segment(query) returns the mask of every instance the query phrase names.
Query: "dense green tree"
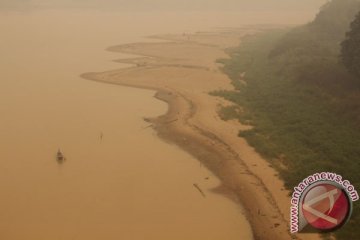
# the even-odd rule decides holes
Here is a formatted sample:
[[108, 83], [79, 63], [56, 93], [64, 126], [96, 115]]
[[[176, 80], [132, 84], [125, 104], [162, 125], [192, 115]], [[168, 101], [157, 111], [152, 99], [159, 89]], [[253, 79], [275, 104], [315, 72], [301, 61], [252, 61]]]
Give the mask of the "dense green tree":
[[360, 12], [359, 12], [354, 21], [351, 23], [350, 30], [346, 35], [346, 39], [342, 42], [341, 57], [341, 59], [343, 63], [350, 72], [359, 78], [360, 78]]

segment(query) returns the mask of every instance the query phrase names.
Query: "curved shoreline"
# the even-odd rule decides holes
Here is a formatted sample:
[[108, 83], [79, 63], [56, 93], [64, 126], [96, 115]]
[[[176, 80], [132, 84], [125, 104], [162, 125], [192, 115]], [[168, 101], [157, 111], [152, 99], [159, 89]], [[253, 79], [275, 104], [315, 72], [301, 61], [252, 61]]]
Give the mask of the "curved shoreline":
[[[87, 73], [82, 75], [83, 78], [100, 82], [147, 89], [156, 91], [155, 97], [167, 103], [169, 107], [167, 113], [155, 119], [150, 119], [151, 123], [161, 138], [169, 142], [174, 143], [195, 157], [222, 181], [222, 192], [241, 204], [245, 208], [247, 217], [252, 227], [254, 238], [268, 240], [279, 239], [290, 239], [296, 237], [289, 235], [288, 224], [284, 203], [290, 205], [286, 191], [282, 189], [275, 191], [282, 183], [275, 175], [275, 170], [268, 166], [267, 162], [260, 158], [256, 153], [244, 140], [237, 137], [237, 131], [243, 127], [238, 123], [221, 121], [216, 112], [219, 105], [225, 105], [230, 104], [222, 99], [208, 95], [208, 91], [223, 88], [232, 88], [229, 80], [225, 75], [218, 71], [218, 67], [214, 60], [221, 57], [226, 57], [225, 53], [221, 55], [225, 46], [210, 46], [194, 41], [184, 40], [184, 36], [161, 36], [162, 40], [166, 39], [171, 41], [164, 43], [139, 43], [129, 44], [108, 48], [112, 51], [135, 54], [143, 57], [116, 61], [126, 63], [133, 63], [134, 67], [99, 73]], [[185, 51], [189, 48], [195, 51], [193, 59], [184, 59], [184, 55], [179, 56], [175, 55], [181, 48]], [[163, 48], [174, 49], [174, 53], [159, 53]], [[233, 35], [235, 39], [250, 33], [244, 31]], [[209, 87], [203, 86], [211, 76], [215, 76]], [[214, 51], [210, 63], [207, 57], [206, 51]], [[223, 33], [217, 33], [215, 38], [220, 40]], [[193, 80], [206, 79], [197, 85]], [[199, 54], [204, 54], [203, 59], [198, 58]], [[313, 235], [311, 239], [317, 239], [318, 235]], [[196, 39], [197, 35], [190, 35]], [[230, 37], [225, 34], [226, 39]], [[211, 117], [212, 121], [207, 122]], [[186, 83], [185, 78], [189, 78]], [[174, 78], [176, 74], [180, 75]], [[201, 64], [196, 61], [200, 60]]]

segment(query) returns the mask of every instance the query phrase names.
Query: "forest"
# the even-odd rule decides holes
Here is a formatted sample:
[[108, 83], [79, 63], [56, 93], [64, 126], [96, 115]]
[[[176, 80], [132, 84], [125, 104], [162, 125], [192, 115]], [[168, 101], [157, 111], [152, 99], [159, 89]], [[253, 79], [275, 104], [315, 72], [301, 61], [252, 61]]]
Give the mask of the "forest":
[[[360, 190], [360, 36], [360, 0], [333, 0], [327, 2], [320, 10], [314, 20], [305, 25], [292, 28], [269, 30], [246, 37], [238, 47], [228, 50], [231, 59], [220, 59], [223, 71], [231, 78], [235, 91], [217, 91], [211, 93], [232, 101], [234, 105], [222, 108], [220, 114], [223, 119], [236, 119], [254, 127], [249, 130], [239, 132], [239, 136], [244, 137], [272, 166], [278, 170], [288, 189], [292, 189], [304, 178], [316, 172], [328, 171], [340, 174], [353, 183], [356, 188]], [[355, 201], [352, 219], [342, 228], [332, 234], [338, 239], [360, 239], [360, 230], [358, 226], [360, 219], [360, 204]], [[328, 238], [330, 233], [323, 237]]]

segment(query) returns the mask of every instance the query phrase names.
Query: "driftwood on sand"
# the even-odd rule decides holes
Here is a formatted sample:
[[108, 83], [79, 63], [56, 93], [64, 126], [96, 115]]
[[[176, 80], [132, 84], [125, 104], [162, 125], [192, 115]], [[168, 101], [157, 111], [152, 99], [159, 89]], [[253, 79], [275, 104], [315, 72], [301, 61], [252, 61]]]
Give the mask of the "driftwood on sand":
[[198, 184], [194, 183], [193, 186], [200, 192], [203, 197], [206, 197], [205, 193], [204, 193], [200, 187], [199, 188]]

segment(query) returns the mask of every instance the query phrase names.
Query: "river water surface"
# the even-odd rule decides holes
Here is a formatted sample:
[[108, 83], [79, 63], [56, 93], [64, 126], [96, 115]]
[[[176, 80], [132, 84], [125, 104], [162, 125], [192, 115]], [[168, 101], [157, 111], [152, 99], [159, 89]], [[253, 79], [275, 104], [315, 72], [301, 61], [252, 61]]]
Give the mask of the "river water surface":
[[[37, 11], [20, 13], [0, 13], [0, 20], [0, 73], [0, 240], [73, 240], [123, 239], [128, 240], [228, 240], [251, 239], [250, 228], [239, 206], [223, 196], [211, 192], [211, 189], [219, 185], [219, 181], [194, 158], [177, 147], [161, 141], [142, 118], [162, 115], [167, 109], [166, 104], [153, 98], [154, 92], [150, 91], [98, 83], [82, 79], [78, 76], [83, 72], [111, 70], [122, 66], [111, 61], [121, 55], [104, 51], [107, 46], [143, 40], [142, 36], [159, 33], [191, 31], [190, 22], [165, 24], [161, 17], [147, 14], [135, 16], [112, 13], [68, 11]], [[60, 147], [67, 160], [62, 164], [58, 164], [54, 157]], [[206, 199], [193, 186], [194, 182], [198, 184], [206, 194]]]

